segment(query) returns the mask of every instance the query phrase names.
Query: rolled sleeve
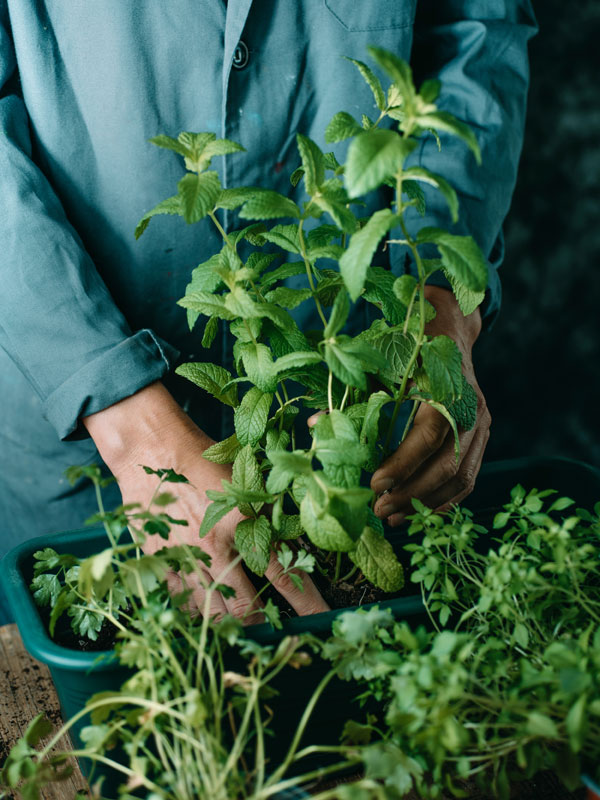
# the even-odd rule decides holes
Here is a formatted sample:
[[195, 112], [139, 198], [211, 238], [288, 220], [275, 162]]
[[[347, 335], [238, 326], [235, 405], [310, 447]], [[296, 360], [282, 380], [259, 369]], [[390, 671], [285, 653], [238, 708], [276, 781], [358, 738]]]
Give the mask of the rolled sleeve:
[[151, 331], [145, 329], [111, 347], [83, 366], [66, 380], [46, 398], [42, 406], [44, 415], [57, 431], [61, 439], [74, 439], [85, 438], [88, 434], [80, 421], [81, 417], [97, 412], [134, 393], [153, 382], [162, 378], [171, 367], [179, 352], [160, 339]]

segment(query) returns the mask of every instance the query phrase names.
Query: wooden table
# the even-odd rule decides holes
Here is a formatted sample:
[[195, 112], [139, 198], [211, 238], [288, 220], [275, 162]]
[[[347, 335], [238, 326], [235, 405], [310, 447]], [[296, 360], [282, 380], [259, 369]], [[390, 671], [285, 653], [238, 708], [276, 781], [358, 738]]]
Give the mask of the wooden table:
[[[61, 721], [58, 700], [47, 667], [34, 660], [25, 650], [15, 624], [0, 627], [0, 765], [2, 765], [9, 749], [24, 732], [29, 722], [41, 711], [58, 727]], [[516, 785], [512, 794], [513, 800], [584, 800], [585, 790], [572, 793], [566, 792], [552, 773], [545, 772], [533, 779]], [[66, 781], [52, 785], [42, 793], [43, 800], [72, 800], [77, 791], [85, 791], [87, 785], [79, 770], [76, 761], [72, 759], [73, 773]], [[469, 796], [471, 800], [492, 800], [487, 794], [474, 790]], [[63, 740], [61, 746], [62, 750], [71, 749], [70, 742]], [[405, 800], [420, 800], [412, 792]], [[443, 800], [454, 800], [448, 797]]]

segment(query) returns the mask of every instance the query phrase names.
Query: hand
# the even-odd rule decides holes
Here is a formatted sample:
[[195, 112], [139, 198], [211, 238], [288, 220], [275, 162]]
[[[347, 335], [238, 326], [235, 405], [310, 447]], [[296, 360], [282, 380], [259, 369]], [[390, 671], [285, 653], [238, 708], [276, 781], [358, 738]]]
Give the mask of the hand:
[[[137, 502], [146, 508], [156, 488], [157, 477], [146, 474], [140, 465], [157, 468], [171, 468], [188, 479], [190, 483], [168, 484], [168, 490], [178, 498], [173, 507], [174, 515], [187, 521], [189, 526], [173, 526], [167, 544], [183, 543], [200, 546], [212, 559], [210, 568], [201, 567], [208, 581], [214, 580], [234, 588], [235, 596], [227, 599], [216, 593], [212, 593], [210, 615], [230, 613], [249, 624], [264, 621], [261, 613], [247, 614], [261, 604], [255, 600], [256, 590], [239, 563], [231, 566], [237, 555], [234, 545], [235, 527], [242, 517], [237, 508], [230, 512], [201, 540], [198, 531], [209, 501], [205, 494], [208, 489], [222, 490], [222, 478], [231, 479], [231, 465], [218, 465], [203, 459], [201, 453], [213, 443], [180, 408], [162, 384], [156, 383], [100, 412], [86, 417], [83, 421], [99, 449], [101, 455], [119, 483], [124, 503]], [[308, 576], [302, 573], [304, 592], [296, 588], [272, 553], [266, 576], [276, 589], [299, 614], [312, 614], [329, 609]], [[200, 575], [189, 575], [185, 579], [192, 592], [190, 606], [200, 610], [204, 607], [205, 593]], [[162, 537], [149, 536], [143, 549], [150, 554], [166, 544]], [[171, 588], [181, 587], [181, 579], [174, 575], [170, 579]]]
[[425, 328], [428, 335], [446, 334], [455, 341], [463, 356], [463, 373], [476, 392], [478, 400], [476, 424], [471, 431], [459, 431], [460, 459], [457, 465], [454, 450], [454, 435], [447, 420], [432, 407], [422, 404], [414, 418], [413, 425], [405, 440], [372, 476], [371, 487], [379, 496], [374, 509], [376, 514], [393, 526], [399, 525], [406, 515], [414, 512], [410, 501], [415, 496], [428, 506], [439, 511], [447, 510], [451, 505], [460, 502], [473, 490], [489, 437], [491, 418], [485, 400], [475, 378], [471, 353], [473, 345], [481, 330], [481, 317], [478, 309], [467, 317], [463, 316], [452, 293], [440, 287], [430, 286], [425, 289], [427, 298], [436, 308], [436, 318]]

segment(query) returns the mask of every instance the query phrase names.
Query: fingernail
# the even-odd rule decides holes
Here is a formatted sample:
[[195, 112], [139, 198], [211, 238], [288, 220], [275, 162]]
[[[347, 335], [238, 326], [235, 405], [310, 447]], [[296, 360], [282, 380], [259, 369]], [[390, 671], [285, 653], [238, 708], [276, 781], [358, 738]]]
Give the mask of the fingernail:
[[394, 483], [393, 479], [388, 477], [373, 480], [372, 489], [378, 494], [391, 490], [393, 487]]

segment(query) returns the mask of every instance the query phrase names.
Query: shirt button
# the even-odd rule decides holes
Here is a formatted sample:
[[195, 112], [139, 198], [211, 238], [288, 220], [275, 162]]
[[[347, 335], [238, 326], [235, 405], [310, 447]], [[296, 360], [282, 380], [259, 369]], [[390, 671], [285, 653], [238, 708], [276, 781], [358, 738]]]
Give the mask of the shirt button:
[[247, 46], [244, 41], [240, 40], [234, 52], [232, 66], [237, 69], [243, 69], [248, 64], [249, 58], [249, 51]]

